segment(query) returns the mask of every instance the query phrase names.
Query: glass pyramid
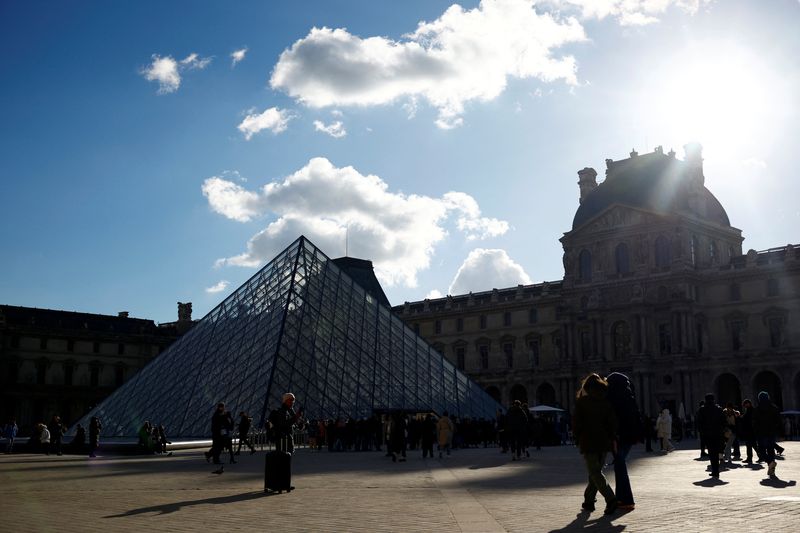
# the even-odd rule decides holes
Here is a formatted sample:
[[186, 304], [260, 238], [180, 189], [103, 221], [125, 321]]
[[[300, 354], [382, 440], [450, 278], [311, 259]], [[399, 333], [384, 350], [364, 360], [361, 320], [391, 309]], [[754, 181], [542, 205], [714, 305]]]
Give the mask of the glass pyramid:
[[368, 417], [377, 409], [449, 412], [460, 417], [493, 418], [500, 405], [408, 327], [386, 306], [362, 288], [308, 240], [301, 236], [168, 348], [80, 421], [86, 428], [92, 415], [102, 419], [102, 437], [134, 437], [145, 420], [164, 425], [171, 439], [206, 437], [210, 434], [210, 417], [217, 402], [223, 401], [231, 412], [247, 411], [261, 428], [270, 410], [279, 406], [282, 393], [292, 391], [309, 419], [336, 417]]

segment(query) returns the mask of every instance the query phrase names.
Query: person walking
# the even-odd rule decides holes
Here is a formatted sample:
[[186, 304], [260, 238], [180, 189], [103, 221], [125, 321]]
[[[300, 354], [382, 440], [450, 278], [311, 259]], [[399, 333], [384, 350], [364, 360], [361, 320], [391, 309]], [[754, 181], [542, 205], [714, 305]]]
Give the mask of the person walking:
[[406, 461], [406, 451], [407, 445], [406, 441], [407, 435], [407, 421], [404, 412], [399, 411], [392, 414], [389, 430], [389, 450], [393, 462], [402, 462]]
[[40, 436], [41, 449], [43, 450], [46, 455], [50, 456], [51, 442], [51, 437], [50, 432], [46, 424], [40, 422], [37, 426]]
[[700, 455], [699, 458], [701, 460], [707, 459], [706, 449], [707, 449], [703, 434], [700, 430], [698, 414], [700, 410], [704, 407], [705, 403], [702, 399], [699, 403], [698, 411], [695, 417], [695, 423], [699, 438]]
[[732, 403], [728, 402], [723, 410], [726, 421], [726, 426], [724, 432], [725, 440], [726, 438], [723, 454], [723, 459], [728, 466], [730, 466], [732, 462], [732, 451], [734, 444], [734, 442], [737, 438], [736, 432], [737, 426], [737, 419], [741, 416], [739, 412], [735, 410]]
[[746, 453], [745, 463], [753, 463], [753, 450], [757, 448], [754, 427], [754, 408], [751, 399], [745, 399], [742, 403], [742, 411], [739, 426], [739, 438], [745, 443]]
[[509, 433], [509, 442], [511, 449], [511, 457], [513, 461], [521, 459], [528, 422], [527, 416], [522, 408], [520, 400], [514, 400], [507, 413], [507, 426]]
[[721, 407], [716, 404], [714, 395], [710, 393], [705, 395], [704, 405], [697, 411], [697, 425], [704, 443], [706, 445], [710, 462], [711, 470], [710, 476], [714, 478], [719, 478], [719, 471], [720, 455], [725, 439], [724, 433], [726, 424], [725, 416]]
[[51, 450], [49, 450], [59, 456], [62, 456], [62, 442], [65, 429], [61, 421], [60, 416], [54, 414], [48, 427], [48, 429], [50, 434]]
[[96, 451], [99, 446], [99, 437], [102, 426], [100, 419], [96, 416], [92, 416], [90, 420], [89, 429], [89, 436], [90, 434], [89, 445], [90, 449], [89, 453], [89, 457], [96, 458]]
[[602, 468], [607, 453], [614, 450], [616, 446], [617, 420], [612, 406], [607, 397], [608, 384], [604, 379], [594, 372], [585, 378], [577, 394], [573, 424], [573, 433], [584, 460], [588, 476], [588, 483], [585, 489], [582, 507], [583, 511], [592, 512], [595, 508], [596, 495], [599, 491], [606, 501], [605, 514], [611, 514], [617, 509], [618, 501], [602, 472]]
[[211, 458], [214, 464], [223, 464], [220, 460], [220, 454], [223, 448], [223, 430], [227, 422], [227, 418], [224, 403], [220, 401], [217, 405], [211, 419], [211, 423], [212, 445], [211, 449], [205, 452], [206, 461]]
[[421, 431], [421, 435], [422, 459], [429, 457], [433, 458], [433, 443], [435, 442], [437, 435], [437, 431], [436, 422], [431, 414], [427, 414], [422, 424]]
[[239, 414], [240, 417], [238, 427], [238, 447], [235, 455], [239, 455], [241, 450], [242, 444], [246, 444], [250, 449], [251, 456], [256, 452], [249, 435], [249, 433], [252, 423], [252, 419], [246, 412], [242, 411]]
[[768, 464], [768, 476], [775, 477], [776, 462], [775, 457], [776, 437], [780, 431], [781, 427], [781, 423], [779, 411], [777, 407], [771, 400], [767, 391], [761, 391], [758, 395], [758, 404], [754, 413], [754, 428], [759, 448], [762, 452], [764, 461]]
[[608, 385], [608, 399], [612, 406], [618, 422], [618, 429], [616, 434], [617, 446], [613, 455], [616, 486], [615, 492], [619, 508], [625, 510], [632, 510], [636, 508], [627, 469], [626, 459], [634, 444], [641, 442], [643, 433], [640, 415], [632, 387], [626, 375], [615, 372], [606, 377]]
[[14, 442], [18, 433], [18, 427], [16, 423], [16, 419], [12, 417], [9, 422], [4, 428], [3, 435], [7, 440], [5, 454], [11, 454], [13, 450]]
[[670, 439], [672, 434], [672, 417], [668, 408], [664, 408], [656, 420], [656, 427], [657, 437], [660, 441], [661, 445], [661, 451], [671, 452], [675, 449]]
[[439, 458], [442, 458], [442, 453], [444, 449], [447, 455], [450, 456], [450, 444], [454, 427], [452, 422], [448, 415], [448, 411], [444, 411], [441, 418], [437, 422], [438, 450], [439, 454]]

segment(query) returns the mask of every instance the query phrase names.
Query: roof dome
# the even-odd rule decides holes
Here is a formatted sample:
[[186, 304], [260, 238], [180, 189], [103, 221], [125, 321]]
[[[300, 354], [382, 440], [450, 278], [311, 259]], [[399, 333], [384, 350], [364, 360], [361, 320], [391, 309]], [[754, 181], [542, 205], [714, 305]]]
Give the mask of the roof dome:
[[[676, 159], [673, 152], [666, 156], [659, 147], [655, 152], [639, 156], [634, 151], [629, 159], [618, 161], [607, 160], [606, 179], [587, 194], [583, 199], [574, 217], [572, 229], [575, 230], [615, 204], [619, 204], [664, 214], [684, 213], [714, 224], [730, 227], [729, 219], [723, 207], [710, 191], [700, 182], [694, 185], [700, 203], [705, 208], [699, 209], [690, 202], [693, 187], [689, 176], [691, 168], [688, 162]], [[703, 169], [699, 166], [700, 177]]]

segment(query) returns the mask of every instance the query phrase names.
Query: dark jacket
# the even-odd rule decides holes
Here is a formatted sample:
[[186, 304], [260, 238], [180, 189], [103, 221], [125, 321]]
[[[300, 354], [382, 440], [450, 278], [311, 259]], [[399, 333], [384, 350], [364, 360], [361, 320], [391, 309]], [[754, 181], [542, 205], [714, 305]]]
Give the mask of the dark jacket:
[[712, 403], [707, 403], [697, 411], [697, 425], [702, 437], [708, 442], [716, 442], [721, 441], [724, 437], [724, 433], [726, 425], [726, 419], [723, 411], [721, 407]]
[[227, 428], [228, 424], [229, 413], [223, 411], [215, 410], [212, 416], [211, 425], [211, 432], [213, 438], [217, 438], [222, 436], [223, 430]]
[[737, 427], [737, 434], [739, 438], [746, 441], [755, 438], [754, 427], [753, 428], [754, 420], [754, 406], [749, 408], [744, 408]]
[[603, 393], [593, 391], [588, 394], [577, 399], [575, 405], [575, 412], [573, 422], [573, 433], [582, 454], [607, 452], [612, 450], [612, 444], [615, 439], [618, 427], [617, 417], [611, 404]]
[[293, 427], [298, 418], [298, 416], [293, 408], [289, 408], [286, 404], [282, 404], [281, 406], [270, 414], [270, 421], [272, 425], [272, 429], [276, 439], [288, 437], [292, 437]]
[[507, 420], [507, 426], [510, 431], [517, 432], [523, 432], [527, 429], [528, 418], [521, 406], [513, 405], [508, 409]]
[[607, 397], [613, 408], [618, 422], [618, 429], [617, 433], [618, 441], [623, 444], [631, 445], [642, 441], [643, 433], [642, 420], [629, 379], [624, 374], [614, 372], [607, 377], [608, 387]]
[[774, 437], [779, 434], [781, 427], [781, 421], [778, 408], [770, 400], [760, 401], [754, 411], [754, 429], [756, 437]]

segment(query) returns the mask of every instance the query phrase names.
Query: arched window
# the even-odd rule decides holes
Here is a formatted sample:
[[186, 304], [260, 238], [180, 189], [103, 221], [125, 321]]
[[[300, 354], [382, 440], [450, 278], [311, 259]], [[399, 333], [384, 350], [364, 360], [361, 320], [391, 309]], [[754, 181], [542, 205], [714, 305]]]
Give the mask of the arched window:
[[668, 239], [661, 234], [655, 241], [655, 259], [657, 267], [669, 267], [671, 262], [671, 257], [670, 244]]
[[627, 244], [623, 243], [619, 243], [615, 249], [616, 269], [617, 274], [626, 274], [630, 272], [630, 267], [629, 252]]
[[591, 281], [591, 267], [592, 269], [591, 253], [585, 249], [580, 252], [579, 259], [579, 277], [580, 281], [587, 282]]
[[628, 323], [624, 321], [620, 321], [615, 324], [612, 331], [614, 346], [614, 354], [616, 359], [623, 359], [628, 357], [631, 352], [631, 331]]
[[718, 260], [718, 250], [716, 241], [711, 241], [709, 245], [709, 260], [711, 264], [716, 264]]

